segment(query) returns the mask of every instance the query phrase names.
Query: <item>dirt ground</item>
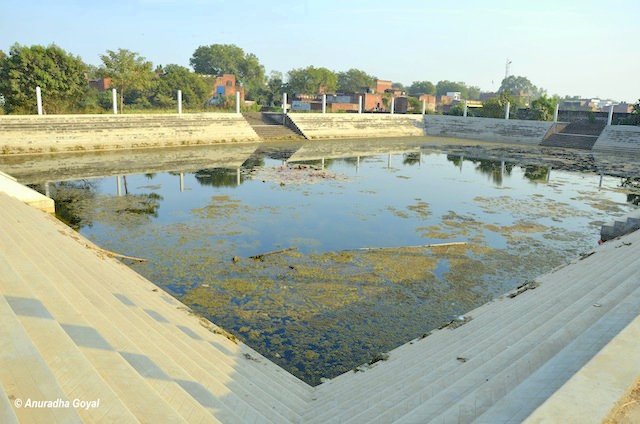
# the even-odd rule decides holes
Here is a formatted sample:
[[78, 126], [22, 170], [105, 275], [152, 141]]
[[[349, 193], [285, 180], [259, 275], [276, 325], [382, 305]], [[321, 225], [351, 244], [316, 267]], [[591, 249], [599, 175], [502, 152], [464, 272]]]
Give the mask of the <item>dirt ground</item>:
[[617, 403], [608, 416], [603, 422], [603, 424], [635, 424], [640, 423], [640, 377], [632, 387]]

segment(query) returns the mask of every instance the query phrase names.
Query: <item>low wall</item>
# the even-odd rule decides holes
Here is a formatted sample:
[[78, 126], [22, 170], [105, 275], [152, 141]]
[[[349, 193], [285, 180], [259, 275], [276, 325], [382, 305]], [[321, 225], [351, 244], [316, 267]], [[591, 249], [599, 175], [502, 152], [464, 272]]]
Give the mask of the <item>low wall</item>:
[[465, 117], [442, 115], [425, 115], [424, 122], [426, 134], [432, 136], [441, 136], [484, 141], [535, 144], [540, 144], [554, 126], [554, 122], [518, 120], [510, 120], [490, 118]]
[[57, 152], [62, 151], [103, 150], [126, 148], [159, 147], [230, 142], [259, 141], [256, 133], [241, 115], [230, 113], [200, 113], [198, 114], [143, 114], [121, 115], [96, 115], [0, 116], [0, 154]]
[[627, 153], [640, 153], [640, 126], [618, 125], [612, 125], [606, 127], [598, 138], [592, 149], [594, 150]]
[[48, 213], [55, 213], [55, 204], [53, 200], [32, 189], [17, 182], [15, 178], [0, 171], [0, 193], [5, 193], [8, 195]]
[[300, 132], [309, 139], [354, 138], [369, 137], [376, 138], [391, 137], [424, 136], [422, 116], [418, 115], [384, 114], [359, 114], [337, 113], [333, 114], [311, 113], [294, 113], [287, 115]]

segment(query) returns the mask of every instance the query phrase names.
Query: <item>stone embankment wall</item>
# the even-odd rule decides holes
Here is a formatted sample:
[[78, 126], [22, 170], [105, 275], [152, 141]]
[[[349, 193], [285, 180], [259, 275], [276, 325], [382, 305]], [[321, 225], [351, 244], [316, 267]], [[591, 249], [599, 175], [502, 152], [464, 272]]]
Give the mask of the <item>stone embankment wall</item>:
[[40, 153], [66, 151], [104, 150], [126, 148], [159, 147], [230, 142], [259, 141], [256, 133], [241, 115], [230, 113], [200, 113], [198, 114], [143, 114], [121, 115], [94, 115], [0, 116], [0, 154], [27, 153]]
[[640, 126], [618, 125], [612, 125], [610, 126], [606, 126], [594, 145], [592, 150], [626, 153], [640, 153]]
[[425, 136], [422, 115], [380, 114], [359, 114], [337, 113], [333, 114], [311, 113], [293, 113], [288, 116], [293, 123], [306, 138], [311, 139], [354, 138], [368, 137], [373, 138], [419, 136]]
[[554, 126], [554, 122], [518, 120], [510, 120], [491, 118], [484, 118], [438, 115], [425, 115], [424, 122], [426, 134], [430, 136], [441, 136], [495, 142], [504, 142], [534, 144], [536, 145], [542, 142], [547, 135], [551, 133]]

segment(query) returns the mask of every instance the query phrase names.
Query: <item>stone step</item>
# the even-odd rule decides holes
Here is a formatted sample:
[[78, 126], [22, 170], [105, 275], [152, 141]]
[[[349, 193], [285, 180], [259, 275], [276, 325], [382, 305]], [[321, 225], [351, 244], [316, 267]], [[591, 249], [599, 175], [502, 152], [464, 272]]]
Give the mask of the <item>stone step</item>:
[[[458, 417], [463, 422], [469, 422], [486, 412], [497, 400], [509, 395], [511, 391], [531, 377], [533, 370], [538, 370], [550, 362], [555, 362], [555, 367], [550, 367], [553, 373], [549, 376], [554, 379], [557, 386], [565, 382], [608, 342], [615, 333], [609, 333], [611, 325], [599, 326], [602, 321], [614, 322], [620, 319], [616, 311], [626, 298], [633, 297], [640, 301], [640, 287], [637, 283], [635, 276], [631, 275], [616, 288], [602, 297], [599, 308], [589, 305], [588, 309], [572, 308], [574, 316], [547, 338], [540, 338], [537, 346], [535, 339], [530, 343], [531, 349], [524, 349], [515, 358], [513, 362], [503, 362], [499, 368], [490, 368], [465, 376], [463, 381], [448, 388], [449, 393], [463, 393], [468, 383], [475, 380], [477, 387], [444, 411], [437, 407], [421, 406], [406, 416], [405, 422], [414, 422], [417, 417], [429, 417], [437, 421], [441, 419], [446, 422]], [[569, 363], [555, 359], [568, 347], [567, 339], [574, 343], [582, 338], [590, 338], [588, 354], [578, 359], [575, 355]], [[605, 313], [595, 323], [592, 316], [592, 310], [606, 307]], [[635, 314], [629, 314], [624, 318], [627, 323], [633, 320]], [[491, 375], [490, 381], [486, 382], [487, 375]], [[438, 403], [434, 397], [433, 406]], [[592, 347], [595, 343], [599, 347]], [[623, 291], [620, 286], [626, 287]]]
[[0, 383], [0, 422], [8, 424], [19, 424], [18, 419], [13, 410], [12, 399], [10, 402], [9, 396], [4, 389], [1, 380]]
[[591, 150], [597, 139], [598, 138], [588, 135], [578, 135], [570, 134], [556, 133], [541, 142], [540, 145], [547, 147], [557, 147], [578, 149], [585, 150]]
[[[362, 410], [376, 403], [379, 397], [387, 397], [384, 393], [402, 391], [406, 385], [397, 384], [385, 387], [384, 382], [394, 378], [400, 381], [408, 380], [412, 375], [427, 379], [444, 364], [457, 367], [456, 355], [463, 355], [468, 349], [482, 349], [482, 345], [489, 348], [503, 338], [504, 334], [514, 334], [522, 329], [523, 322], [530, 327], [531, 320], [539, 319], [540, 314], [548, 313], [548, 309], [560, 310], [565, 306], [557, 301], [557, 297], [562, 297], [564, 293], [575, 289], [573, 283], [563, 287], [547, 287], [542, 277], [542, 286], [535, 291], [527, 292], [510, 301], [504, 300], [499, 311], [494, 306], [492, 315], [476, 317], [469, 323], [453, 331], [445, 330], [444, 334], [449, 337], [437, 339], [429, 338], [415, 343], [431, 343], [426, 347], [419, 350], [421, 356], [405, 357], [391, 353], [391, 358], [397, 358], [396, 365], [386, 362], [379, 372], [375, 369], [364, 372], [361, 380], [367, 380], [367, 384], [360, 381], [367, 389], [360, 391], [358, 396], [349, 398], [353, 405], [358, 405]], [[334, 395], [338, 397], [352, 388], [357, 379], [353, 378], [351, 383], [333, 391]], [[495, 332], [496, 311], [500, 314], [501, 332]], [[423, 371], [425, 358], [429, 358], [430, 372]], [[560, 278], [563, 270], [555, 274]], [[526, 307], [522, 304], [530, 303], [531, 307]], [[526, 310], [527, 314], [522, 314], [521, 310]], [[575, 276], [566, 276], [567, 280]], [[487, 321], [492, 325], [486, 326]], [[458, 333], [457, 338], [454, 333]]]
[[[202, 361], [205, 363], [209, 360], [215, 362], [215, 366], [219, 367], [221, 366], [218, 362], [224, 359], [225, 353], [211, 349], [211, 346], [207, 346], [210, 348], [206, 350], [205, 356], [202, 357]], [[163, 343], [169, 343], [169, 347], [174, 345], [170, 342], [177, 343], [175, 336], [181, 336], [188, 341], [193, 343], [192, 339], [188, 336], [179, 331], [177, 333], [175, 329], [170, 328], [166, 328], [163, 332], [167, 340]], [[139, 308], [134, 308], [136, 314], [138, 318], [129, 317], [128, 320], [132, 322], [137, 322], [136, 327], [144, 324], [145, 319], [147, 323], [152, 324], [156, 322], [143, 310]], [[124, 305], [118, 300], [113, 296], [113, 292], [102, 296], [103, 300], [109, 298], [112, 302], [116, 302], [116, 305], [124, 309]], [[85, 293], [92, 290], [97, 290], [101, 285], [96, 283], [99, 283], [98, 278], [95, 279], [97, 280], [86, 284], [90, 284], [86, 288]], [[251, 378], [254, 380], [259, 380], [260, 373], [256, 373], [251, 370], [251, 374], [246, 378]], [[82, 261], [80, 257], [76, 261], [80, 263], [74, 263], [72, 267], [82, 268]], [[242, 355], [238, 355], [242, 361], [249, 362], [249, 365], [252, 365], [253, 361], [247, 361]], [[265, 384], [272, 385], [274, 379], [265, 379]], [[151, 292], [150, 290], [146, 292], [142, 295], [148, 298]], [[201, 367], [196, 371], [199, 373], [205, 372]], [[182, 311], [175, 310], [176, 313], [184, 315], [184, 312]], [[233, 380], [237, 381], [240, 376], [234, 375]], [[233, 373], [237, 373], [237, 371], [230, 367], [230, 371]], [[127, 267], [121, 266], [122, 269], [127, 270], [132, 273]], [[163, 300], [162, 305], [166, 309], [167, 305]], [[226, 403], [232, 404], [234, 402], [225, 400], [225, 404]], [[42, 229], [45, 233], [44, 235], [46, 236], [46, 232], [52, 230]], [[131, 279], [131, 275], [128, 275], [124, 278]], [[260, 404], [261, 402], [259, 398], [255, 403]], [[188, 361], [190, 358], [183, 358], [184, 361]], [[114, 278], [119, 278], [116, 274]], [[130, 293], [131, 289], [126, 292]], [[187, 348], [188, 344], [183, 347]], [[55, 234], [51, 234], [52, 238]], [[156, 300], [160, 302], [160, 298]], [[260, 393], [260, 389], [256, 392]], [[112, 274], [114, 269], [111, 269]], [[140, 319], [144, 320], [141, 323]], [[211, 354], [215, 354], [218, 356], [213, 355]], [[116, 267], [116, 272], [118, 269]], [[90, 271], [89, 269], [85, 271]], [[97, 301], [93, 301], [94, 303]], [[256, 394], [254, 391], [254, 395]], [[247, 392], [247, 396], [249, 395]], [[178, 302], [175, 303], [178, 304]], [[208, 358], [211, 357], [211, 359]]]
[[[19, 399], [23, 407], [28, 399], [37, 400], [47, 400], [68, 399], [49, 368], [36, 348], [4, 296], [0, 296], [0, 361], [0, 381], [11, 403]], [[62, 408], [58, 409], [36, 409], [22, 407], [12, 409], [20, 422], [48, 422], [71, 423], [80, 422], [80, 418], [75, 409]], [[24, 313], [38, 314], [26, 303], [22, 308]]]
[[[158, 366], [163, 366], [162, 371], [176, 381], [188, 381], [197, 378], [201, 382], [208, 382], [219, 387], [217, 392], [224, 400], [224, 406], [242, 412], [242, 421], [251, 422], [261, 422], [261, 417], [251, 417], [252, 408], [246, 404], [242, 405], [243, 401], [234, 401], [234, 395], [225, 388], [218, 379], [209, 378], [206, 369], [197, 366], [195, 372], [191, 366], [192, 358], [183, 353], [180, 359], [181, 366], [189, 369], [194, 377], [180, 375], [178, 368], [174, 363], [173, 367], [164, 360], [162, 354], [175, 356], [178, 343], [175, 339], [171, 340], [163, 339], [155, 342], [156, 349], [152, 349], [142, 343], [141, 348], [147, 352], [151, 362]], [[145, 328], [145, 323], [129, 315], [120, 323], [124, 326], [128, 325], [132, 327], [129, 331], [135, 335], [137, 343], [146, 342], [145, 334], [150, 338], [153, 334], [153, 328]], [[89, 299], [89, 305], [98, 305], [105, 309], [105, 303], [109, 301], [122, 308], [127, 308], [110, 293], [103, 293], [96, 299]], [[114, 346], [127, 352], [136, 354], [135, 348], [124, 346], [115, 338], [113, 332], [109, 332], [109, 328], [104, 328], [103, 333], [104, 338], [108, 340], [110, 344], [119, 343]], [[88, 295], [99, 293], [99, 282], [94, 280], [85, 282], [88, 286], [82, 292]], [[119, 322], [117, 311], [109, 311], [108, 317], [96, 318], [97, 325], [107, 320], [114, 322]], [[69, 279], [70, 272], [64, 268], [65, 262], [56, 261], [56, 266], [64, 271], [64, 275]], [[137, 312], [152, 323], [155, 323], [144, 310], [137, 308]], [[182, 350], [188, 353], [188, 346], [184, 345]], [[259, 404], [261, 399], [256, 400], [252, 399], [252, 403]], [[81, 299], [82, 294], [77, 291], [76, 296]], [[73, 286], [66, 289], [73, 292]], [[272, 412], [267, 409], [267, 416]], [[216, 406], [224, 411], [224, 407]], [[42, 260], [47, 261], [47, 255]], [[77, 263], [71, 266], [78, 267]], [[254, 391], [255, 396], [259, 394]]]
[[[24, 270], [18, 260], [8, 269], [3, 269], [6, 275], [2, 290], [17, 298], [39, 303], [41, 313], [46, 313], [50, 319], [21, 318], [23, 324], [54, 374], [59, 370], [58, 379], [62, 388], [68, 390], [68, 395], [88, 400], [99, 399], [117, 414], [112, 418], [115, 422], [131, 420], [131, 413], [141, 421], [150, 420], [155, 421], [166, 419], [177, 422], [188, 421], [192, 416], [199, 422], [204, 414], [198, 414], [193, 408], [203, 409], [194, 402], [191, 409], [187, 403], [190, 397], [176, 385], [158, 379], [146, 378], [128, 362], [126, 356], [104, 338], [105, 332], [118, 330], [122, 324], [116, 317], [105, 319], [100, 327], [95, 327], [84, 318], [83, 314], [76, 311], [72, 303], [58, 293], [58, 288], [48, 281], [49, 274], [40, 273], [38, 269]], [[29, 247], [9, 235], [3, 242], [10, 240], [22, 249]], [[117, 410], [118, 399], [125, 399], [130, 412], [124, 408]], [[15, 277], [19, 275], [32, 275], [32, 280], [25, 281]], [[80, 296], [76, 296], [73, 303], [83, 304], [87, 301]], [[104, 413], [104, 409], [98, 408], [82, 412]], [[90, 416], [88, 421], [96, 421], [102, 418]], [[172, 402], [162, 401], [169, 395]], [[117, 394], [110, 393], [112, 388]], [[0, 242], [0, 247], [7, 247]], [[91, 310], [95, 306], [89, 304]]]

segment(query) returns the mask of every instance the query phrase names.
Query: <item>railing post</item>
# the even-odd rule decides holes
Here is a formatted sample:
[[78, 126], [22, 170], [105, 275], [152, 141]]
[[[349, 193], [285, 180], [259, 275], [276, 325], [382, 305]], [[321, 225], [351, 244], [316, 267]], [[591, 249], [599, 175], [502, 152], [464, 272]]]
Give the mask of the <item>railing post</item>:
[[283, 109], [283, 125], [286, 125], [287, 106], [287, 105], [287, 92], [283, 93], [282, 107]]
[[393, 114], [394, 114], [395, 110], [395, 99], [393, 96], [391, 99], [391, 108], [390, 113]]
[[426, 113], [426, 101], [424, 98], [422, 101], [422, 115], [425, 115]]
[[118, 113], [117, 93], [117, 92], [116, 88], [113, 88], [112, 91], [112, 97], [113, 113], [116, 114]]
[[508, 120], [509, 118], [510, 106], [510, 102], [507, 102], [505, 110], [505, 120]]
[[556, 104], [554, 112], [554, 123], [556, 123], [558, 122], [559, 108], [559, 104], [560, 103]]
[[360, 115], [363, 111], [363, 102], [362, 95], [359, 95], [358, 100], [358, 112]]
[[325, 114], [326, 112], [327, 98], [326, 94], [323, 94], [322, 97], [322, 113]]
[[240, 114], [241, 113], [240, 102], [240, 92], [238, 91], [236, 91], [236, 114]]
[[37, 115], [43, 115], [42, 98], [41, 93], [41, 89], [38, 85], [36, 88], [37, 113], [39, 114]]
[[468, 113], [468, 104], [466, 99], [464, 102], [464, 104], [463, 117], [467, 117]]
[[178, 114], [182, 114], [182, 92], [181, 90], [177, 90], [177, 100]]
[[609, 109], [609, 111], [607, 123], [608, 126], [612, 125], [612, 121], [613, 115], [614, 107], [612, 104]]

